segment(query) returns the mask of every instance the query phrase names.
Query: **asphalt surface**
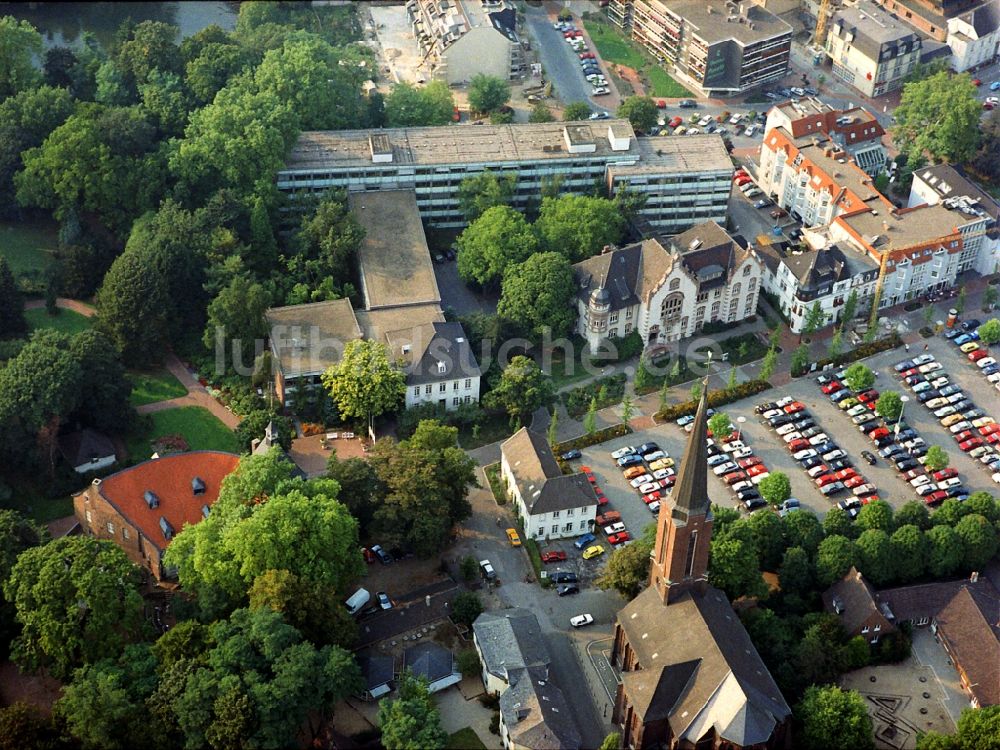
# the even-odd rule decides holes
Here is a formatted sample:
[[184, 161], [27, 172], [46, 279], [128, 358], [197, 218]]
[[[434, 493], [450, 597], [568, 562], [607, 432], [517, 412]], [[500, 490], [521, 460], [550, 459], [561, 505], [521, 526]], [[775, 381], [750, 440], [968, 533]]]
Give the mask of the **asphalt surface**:
[[[551, 21], [545, 9], [529, 6], [526, 10], [526, 19], [536, 44], [546, 75], [553, 85], [556, 97], [565, 104], [581, 101], [587, 102], [595, 111], [608, 111], [590, 97], [592, 87], [582, 74], [577, 53], [564, 39], [561, 32], [553, 28]], [[604, 63], [598, 63], [604, 68]]]

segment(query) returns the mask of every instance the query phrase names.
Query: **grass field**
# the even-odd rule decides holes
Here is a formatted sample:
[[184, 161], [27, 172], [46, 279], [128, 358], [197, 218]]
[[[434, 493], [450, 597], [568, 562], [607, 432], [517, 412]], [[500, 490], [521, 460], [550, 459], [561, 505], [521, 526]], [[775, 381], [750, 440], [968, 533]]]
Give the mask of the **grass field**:
[[132, 461], [145, 460], [152, 453], [151, 442], [167, 435], [182, 435], [187, 442], [189, 450], [219, 450], [240, 453], [240, 447], [235, 435], [206, 408], [198, 406], [188, 406], [156, 412], [148, 415], [148, 421], [144, 419], [144, 426], [126, 439], [126, 446]]
[[466, 727], [450, 735], [447, 739], [445, 746], [445, 750], [486, 750], [486, 747], [475, 732], [471, 727]]
[[31, 330], [43, 328], [50, 328], [71, 335], [90, 329], [92, 325], [91, 319], [78, 313], [60, 308], [57, 314], [51, 317], [44, 308], [25, 310], [25, 317]]
[[4, 222], [0, 222], [0, 255], [6, 257], [15, 277], [24, 273], [43, 270], [57, 247], [57, 231], [54, 225]]
[[149, 404], [184, 396], [188, 391], [167, 369], [160, 369], [146, 372], [132, 371], [128, 376], [133, 385], [130, 403], [134, 406]]
[[651, 64], [643, 71], [649, 80], [650, 86], [650, 94], [653, 96], [671, 98], [689, 97], [694, 96], [691, 92], [675, 80], [662, 68], [656, 65]]
[[592, 20], [585, 20], [584, 25], [602, 59], [607, 62], [624, 65], [637, 70], [648, 84], [647, 93], [652, 96], [670, 98], [694, 97], [691, 92], [675, 80], [640, 47], [623, 35], [617, 29], [606, 23]]

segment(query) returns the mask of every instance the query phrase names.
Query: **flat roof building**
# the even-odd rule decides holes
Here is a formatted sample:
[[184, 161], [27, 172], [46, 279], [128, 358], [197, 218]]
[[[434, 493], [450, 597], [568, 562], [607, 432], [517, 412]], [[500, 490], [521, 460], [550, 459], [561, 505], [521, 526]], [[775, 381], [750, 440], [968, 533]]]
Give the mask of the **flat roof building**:
[[677, 233], [705, 219], [724, 223], [733, 165], [721, 137], [712, 134], [673, 139], [637, 137], [627, 119], [588, 122], [491, 125], [460, 124], [452, 126], [343, 131], [313, 131], [302, 133], [277, 178], [277, 187], [293, 197], [300, 192], [321, 192], [334, 188], [354, 192], [402, 189], [414, 191], [420, 218], [430, 225], [461, 228], [466, 222], [456, 195], [463, 179], [488, 170], [517, 176], [512, 205], [521, 211], [537, 203], [544, 186], [556, 186], [562, 193], [590, 193], [597, 182], [605, 185], [610, 197], [626, 187], [647, 195], [641, 215], [659, 232]]

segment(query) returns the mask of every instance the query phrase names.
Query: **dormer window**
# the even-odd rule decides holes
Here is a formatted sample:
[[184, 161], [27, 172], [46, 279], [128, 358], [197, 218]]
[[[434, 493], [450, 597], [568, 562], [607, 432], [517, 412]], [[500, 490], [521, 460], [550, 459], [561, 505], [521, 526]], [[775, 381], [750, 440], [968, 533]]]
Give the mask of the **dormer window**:
[[148, 507], [151, 509], [157, 508], [160, 502], [158, 496], [154, 492], [150, 490], [146, 490], [144, 493], [144, 499]]
[[204, 481], [199, 477], [195, 476], [191, 481], [193, 495], [197, 496], [205, 494], [206, 490], [206, 486]]
[[437, 364], [437, 368], [438, 374], [445, 374], [447, 369], [445, 362], [438, 361]]
[[171, 540], [175, 532], [171, 524], [162, 516], [160, 516], [159, 521], [159, 525], [164, 536], [167, 541]]
[[207, 518], [210, 514], [210, 510], [209, 506], [205, 505], [203, 505], [201, 509], [201, 511], [203, 518]]

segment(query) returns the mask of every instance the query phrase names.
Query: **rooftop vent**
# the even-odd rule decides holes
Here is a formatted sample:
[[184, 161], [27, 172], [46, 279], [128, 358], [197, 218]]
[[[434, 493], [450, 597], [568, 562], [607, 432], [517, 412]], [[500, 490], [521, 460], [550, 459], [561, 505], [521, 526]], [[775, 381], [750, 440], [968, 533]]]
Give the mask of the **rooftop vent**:
[[195, 496], [205, 494], [206, 490], [206, 486], [204, 481], [199, 477], [195, 476], [192, 480], [191, 484], [192, 486], [192, 491]]
[[175, 532], [172, 526], [162, 515], [159, 519], [159, 525], [164, 536], [167, 541], [171, 540]]
[[150, 490], [146, 490], [144, 493], [144, 499], [148, 507], [151, 509], [158, 508], [160, 501], [158, 497], [154, 492]]

